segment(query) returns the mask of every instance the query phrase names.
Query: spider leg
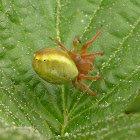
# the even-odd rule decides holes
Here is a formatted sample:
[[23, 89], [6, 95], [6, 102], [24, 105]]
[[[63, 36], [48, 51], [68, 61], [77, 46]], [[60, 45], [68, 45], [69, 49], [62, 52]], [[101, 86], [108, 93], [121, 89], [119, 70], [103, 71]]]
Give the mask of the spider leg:
[[82, 79], [100, 79], [102, 77], [100, 76], [93, 76], [81, 74], [79, 74], [79, 77]]
[[79, 37], [75, 37], [73, 41], [74, 51], [76, 54], [77, 52], [77, 39], [81, 44], [81, 42]]
[[81, 79], [100, 79], [101, 77], [101, 72], [99, 68], [98, 67], [99, 71], [99, 76], [94, 76], [82, 74], [82, 73], [77, 76]]
[[84, 84], [78, 76], [77, 80], [79, 84], [80, 85], [85, 88], [88, 92], [88, 94], [89, 92], [91, 96], [95, 96], [97, 94], [95, 94], [87, 87], [88, 86]]
[[80, 50], [80, 52], [78, 53], [82, 54], [89, 44], [90, 44], [97, 38], [101, 31], [103, 26], [102, 25], [98, 31], [97, 31], [93, 37], [85, 42]]
[[98, 51], [100, 52], [89, 53], [85, 54], [87, 53], [83, 54], [81, 54], [82, 59], [83, 58], [96, 55], [101, 55], [105, 53], [102, 51]]
[[75, 81], [76, 83], [76, 79], [72, 81], [73, 86], [78, 90], [80, 91], [84, 91], [85, 90], [80, 88], [76, 85]]
[[52, 41], [56, 43], [66, 51], [68, 52], [70, 56], [75, 57], [76, 57], [76, 54], [71, 51], [67, 48], [60, 42], [53, 39], [54, 38], [49, 37]]

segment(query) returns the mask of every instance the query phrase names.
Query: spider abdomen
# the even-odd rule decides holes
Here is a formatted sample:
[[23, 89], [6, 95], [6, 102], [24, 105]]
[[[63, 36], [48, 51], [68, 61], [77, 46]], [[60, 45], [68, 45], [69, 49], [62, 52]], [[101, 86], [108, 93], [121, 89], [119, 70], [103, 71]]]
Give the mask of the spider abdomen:
[[35, 53], [32, 59], [32, 64], [35, 71], [41, 78], [48, 82], [56, 84], [63, 84], [67, 82], [69, 82], [73, 80], [77, 77], [78, 73], [78, 70], [75, 64], [70, 56], [63, 51], [57, 48], [49, 47], [41, 49]]

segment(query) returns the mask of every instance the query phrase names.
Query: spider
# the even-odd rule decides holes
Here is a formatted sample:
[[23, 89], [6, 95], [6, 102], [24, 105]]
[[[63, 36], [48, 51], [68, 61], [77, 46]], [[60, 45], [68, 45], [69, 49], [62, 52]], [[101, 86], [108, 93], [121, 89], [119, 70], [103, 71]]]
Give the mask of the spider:
[[[86, 90], [90, 95], [95, 96], [96, 94], [86, 85], [82, 82], [82, 79], [100, 79], [101, 77], [101, 72], [99, 68], [99, 75], [97, 76], [93, 76], [87, 75], [90, 70], [91, 72], [94, 68], [93, 59], [94, 61], [94, 55], [101, 55], [105, 53], [102, 51], [90, 53], [91, 52], [85, 51], [85, 50], [89, 44], [90, 44], [97, 38], [100, 33], [102, 29], [102, 25], [100, 28], [91, 39], [88, 40], [84, 43], [79, 52], [78, 53], [77, 45], [77, 41], [81, 42], [80, 41], [79, 37], [75, 37], [73, 41], [74, 51], [74, 52], [70, 50], [66, 47], [60, 42], [53, 39], [54, 38], [49, 37], [52, 41], [56, 43], [65, 50], [68, 54], [57, 48], [50, 47], [44, 48], [40, 50], [35, 53], [32, 59], [32, 64], [34, 69], [38, 75], [46, 81], [56, 84], [63, 84], [66, 82], [72, 81], [73, 86], [77, 89], [77, 90], [82, 91]], [[76, 79], [77, 81], [81, 87], [77, 86], [76, 83]]]

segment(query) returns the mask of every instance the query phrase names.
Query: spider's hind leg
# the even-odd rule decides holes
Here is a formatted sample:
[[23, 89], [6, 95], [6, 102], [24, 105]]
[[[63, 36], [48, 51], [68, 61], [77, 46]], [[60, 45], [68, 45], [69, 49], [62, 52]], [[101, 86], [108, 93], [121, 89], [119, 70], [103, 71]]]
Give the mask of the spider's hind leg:
[[82, 79], [78, 77], [77, 80], [80, 86], [81, 86], [87, 90], [87, 91], [91, 96], [95, 96], [96, 94], [93, 93], [91, 89], [90, 91], [90, 87], [89, 89], [88, 86], [84, 84], [81, 80]]
[[75, 88], [80, 91], [84, 91], [86, 89], [79, 88], [76, 84], [76, 79], [72, 81], [72, 83], [74, 87]]

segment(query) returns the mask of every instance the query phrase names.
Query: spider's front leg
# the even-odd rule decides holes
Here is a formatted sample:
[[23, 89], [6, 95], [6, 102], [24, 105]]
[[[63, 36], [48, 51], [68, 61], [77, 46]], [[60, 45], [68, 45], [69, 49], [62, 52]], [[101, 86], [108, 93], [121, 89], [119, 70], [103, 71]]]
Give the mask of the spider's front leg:
[[104, 53], [105, 52], [101, 51], [100, 52], [88, 53], [81, 54], [81, 57], [84, 58], [91, 56], [98, 55], [103, 55]]
[[77, 53], [77, 39], [81, 44], [80, 38], [79, 37], [75, 37], [73, 40], [74, 52]]
[[97, 38], [101, 31], [103, 26], [102, 25], [98, 31], [97, 31], [93, 37], [85, 42], [80, 50], [80, 52], [78, 53], [82, 54], [89, 44], [90, 44]]
[[87, 90], [87, 91], [91, 96], [95, 96], [96, 94], [93, 93], [91, 89], [90, 91], [90, 88], [87, 88], [89, 87], [82, 82], [80, 77], [79, 76], [81, 74], [79, 74], [77, 80], [79, 84], [80, 85]]
[[71, 51], [60, 42], [53, 39], [54, 38], [49, 37], [52, 41], [56, 43], [66, 51], [68, 52], [68, 54], [74, 58], [76, 57], [76, 54]]

